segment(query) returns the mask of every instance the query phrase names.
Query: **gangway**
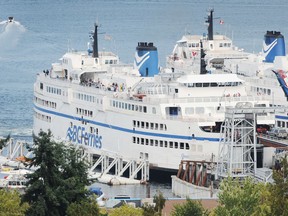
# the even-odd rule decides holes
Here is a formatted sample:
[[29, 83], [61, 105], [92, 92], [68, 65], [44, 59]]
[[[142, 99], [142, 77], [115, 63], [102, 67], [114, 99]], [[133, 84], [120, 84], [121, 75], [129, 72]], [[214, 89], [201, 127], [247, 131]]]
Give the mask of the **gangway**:
[[32, 145], [25, 141], [18, 140], [16, 141], [12, 138], [10, 138], [7, 142], [5, 146], [0, 151], [0, 156], [4, 157], [8, 160], [14, 161], [15, 160], [19, 157], [21, 157], [23, 156], [27, 158], [31, 155], [31, 152], [28, 152], [27, 147], [27, 145]]
[[[96, 179], [104, 183], [113, 184], [112, 180], [114, 180], [115, 184], [129, 184], [146, 183], [149, 179], [149, 161], [144, 159], [129, 159], [125, 158], [118, 154], [105, 151], [101, 151], [98, 158], [88, 171], [92, 179]], [[123, 177], [124, 173], [128, 173], [128, 177]], [[137, 179], [139, 171], [140, 173], [139, 175], [141, 179]]]
[[221, 131], [219, 145], [219, 158], [217, 164], [217, 178], [233, 177], [244, 177], [254, 175], [254, 177], [257, 173], [257, 157], [257, 153], [256, 148], [258, 144], [257, 141], [256, 125], [259, 117], [263, 117], [263, 114], [275, 114], [275, 112], [288, 112], [288, 107], [260, 107], [258, 108], [254, 107], [252, 108], [227, 108], [225, 114], [225, 119], [221, 127]]

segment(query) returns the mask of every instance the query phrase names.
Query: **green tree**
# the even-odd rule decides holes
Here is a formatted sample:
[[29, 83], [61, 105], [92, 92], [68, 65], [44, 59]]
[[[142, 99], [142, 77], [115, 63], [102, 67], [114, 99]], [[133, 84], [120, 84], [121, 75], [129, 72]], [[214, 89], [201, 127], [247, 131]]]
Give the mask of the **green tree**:
[[157, 215], [161, 216], [162, 209], [164, 208], [166, 200], [163, 195], [163, 193], [159, 191], [158, 196], [156, 193], [153, 198], [153, 202], [157, 205], [155, 205], [155, 211], [159, 214]]
[[97, 216], [101, 215], [100, 212], [100, 210], [95, 197], [92, 196], [91, 199], [82, 200], [79, 202], [75, 202], [70, 204], [67, 209], [67, 216], [80, 216], [78, 215], [85, 216]]
[[286, 156], [280, 160], [280, 169], [277, 169], [273, 170], [273, 175], [274, 183], [268, 185], [268, 191], [270, 192], [270, 196], [268, 198], [268, 202], [271, 207], [271, 213], [270, 215], [280, 216], [281, 215], [288, 215], [288, 167], [287, 156]]
[[0, 150], [4, 148], [7, 144], [7, 143], [10, 139], [10, 135], [9, 135], [4, 139], [0, 139]]
[[15, 190], [9, 191], [3, 189], [1, 190], [0, 191], [0, 215], [7, 216], [13, 216], [17, 215], [20, 216], [25, 215], [25, 213], [29, 206], [28, 203], [21, 203], [21, 198], [19, 192]]
[[213, 214], [221, 216], [227, 215], [231, 216], [236, 215], [234, 216], [242, 215], [240, 216], [263, 215], [269, 215], [270, 211], [270, 207], [266, 201], [265, 195], [267, 195], [267, 188], [264, 184], [260, 183], [256, 183], [250, 178], [246, 178], [241, 181], [238, 179], [233, 179], [229, 177], [229, 178], [223, 180], [220, 185], [219, 201], [219, 205], [215, 208]]
[[38, 136], [33, 135], [33, 139], [34, 143], [33, 147], [27, 147], [29, 151], [32, 151], [33, 155], [28, 166], [33, 167], [37, 169], [31, 174], [26, 175], [28, 180], [26, 193], [22, 197], [23, 202], [27, 202], [31, 205], [26, 214], [30, 216], [37, 215], [51, 215], [55, 216], [60, 215], [65, 215], [69, 204], [75, 202], [79, 202], [84, 199], [88, 199], [88, 192], [85, 188], [85, 186], [89, 185], [87, 170], [87, 164], [80, 159], [79, 151], [70, 146], [66, 146], [62, 143], [57, 143], [53, 141], [51, 131], [45, 132], [41, 131]]
[[174, 205], [174, 210], [173, 208], [171, 216], [192, 216], [190, 215], [196, 216], [200, 216], [209, 215], [208, 210], [205, 210], [200, 201], [196, 201], [189, 199], [187, 199], [186, 203], [182, 204], [178, 204]]
[[143, 209], [139, 208], [135, 208], [126, 204], [112, 210], [111, 211], [109, 214], [109, 216], [142, 216], [143, 214]]
[[153, 203], [155, 203], [155, 206], [150, 205], [146, 204], [145, 203], [142, 207], [143, 211], [143, 216], [161, 216], [162, 209], [164, 208], [166, 200], [163, 195], [162, 192], [159, 191], [157, 195], [156, 193], [153, 198]]

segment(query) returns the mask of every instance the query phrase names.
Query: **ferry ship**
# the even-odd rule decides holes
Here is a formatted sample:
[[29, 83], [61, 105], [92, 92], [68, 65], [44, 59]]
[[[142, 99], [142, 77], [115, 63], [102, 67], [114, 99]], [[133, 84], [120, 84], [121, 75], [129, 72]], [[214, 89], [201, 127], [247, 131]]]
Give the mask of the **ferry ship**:
[[[269, 107], [269, 101], [263, 99], [262, 95], [250, 96], [246, 90], [245, 81], [238, 78], [236, 74], [213, 74], [195, 75], [178, 72], [168, 68], [164, 69], [158, 66], [158, 52], [153, 43], [140, 42], [136, 48], [134, 65], [120, 63], [118, 56], [111, 52], [98, 52], [97, 25], [95, 25], [93, 47], [84, 52], [67, 52], [58, 63], [53, 63], [51, 69], [37, 74], [37, 78], [34, 84], [34, 122], [33, 129], [36, 136], [41, 130], [46, 131], [50, 129], [55, 139], [66, 141], [85, 146], [92, 152], [99, 154], [103, 151], [115, 153], [130, 159], [147, 159], [151, 169], [178, 170], [179, 162], [184, 159], [198, 161], [217, 161], [221, 125], [225, 118], [225, 111], [227, 107]], [[261, 123], [272, 123], [273, 118], [265, 113], [257, 121]]]

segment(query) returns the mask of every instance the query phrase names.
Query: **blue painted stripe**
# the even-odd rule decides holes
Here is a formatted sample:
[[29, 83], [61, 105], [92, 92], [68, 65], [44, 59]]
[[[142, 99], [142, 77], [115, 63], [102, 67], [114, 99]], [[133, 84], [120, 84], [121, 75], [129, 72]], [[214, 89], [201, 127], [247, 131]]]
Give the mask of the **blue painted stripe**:
[[277, 119], [288, 120], [288, 116], [285, 116], [275, 115], [275, 119]]
[[[192, 138], [192, 136], [175, 135], [171, 134], [156, 133], [130, 129], [125, 128], [99, 122], [90, 120], [88, 119], [76, 117], [69, 115], [53, 111], [49, 110], [39, 107], [34, 104], [34, 108], [40, 111], [51, 114], [57, 116], [73, 120], [86, 121], [90, 123], [91, 124], [116, 130], [124, 132], [136, 134], [141, 135], [158, 137], [175, 139], [192, 140]], [[214, 142], [219, 142], [219, 138], [196, 137], [193, 137], [193, 139], [200, 141], [206, 140]]]

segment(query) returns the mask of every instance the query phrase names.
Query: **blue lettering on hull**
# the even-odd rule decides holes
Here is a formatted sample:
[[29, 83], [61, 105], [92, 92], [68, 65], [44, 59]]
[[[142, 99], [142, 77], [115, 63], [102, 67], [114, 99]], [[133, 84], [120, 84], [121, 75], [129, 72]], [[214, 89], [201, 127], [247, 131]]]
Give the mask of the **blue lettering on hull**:
[[70, 127], [67, 130], [67, 136], [66, 136], [69, 140], [70, 141], [74, 143], [81, 144], [99, 149], [103, 148], [102, 147], [102, 137], [95, 133], [88, 133], [85, 129], [85, 127], [75, 125]]

